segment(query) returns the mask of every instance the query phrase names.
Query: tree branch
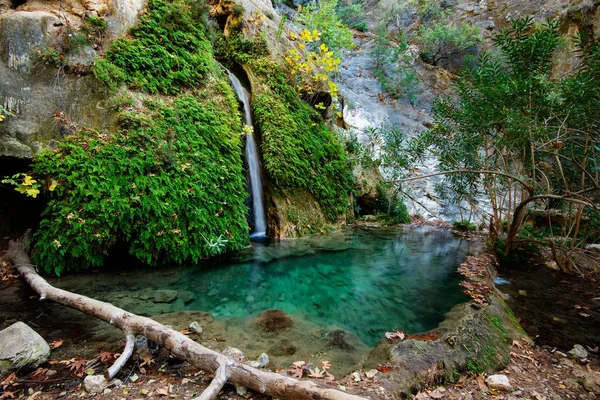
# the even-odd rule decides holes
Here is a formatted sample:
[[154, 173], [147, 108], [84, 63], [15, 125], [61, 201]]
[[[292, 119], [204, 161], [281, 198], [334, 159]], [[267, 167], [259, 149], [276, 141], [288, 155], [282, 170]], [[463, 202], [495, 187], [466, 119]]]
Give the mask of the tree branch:
[[[302, 381], [286, 376], [248, 366], [207, 348], [192, 340], [186, 336], [151, 319], [130, 313], [109, 303], [103, 302], [54, 287], [39, 275], [31, 264], [31, 260], [25, 250], [25, 242], [21, 241], [11, 241], [6, 255], [26, 282], [40, 295], [47, 299], [99, 318], [133, 335], [139, 334], [144, 336], [170, 351], [173, 356], [182, 360], [186, 360], [199, 369], [215, 374], [221, 365], [226, 365], [230, 381], [235, 384], [247, 387], [257, 392], [284, 399], [358, 400], [366, 400], [365, 398], [347, 393], [307, 380]], [[211, 386], [216, 387], [218, 382]]]
[[464, 174], [468, 173], [477, 174], [487, 174], [498, 175], [503, 176], [509, 178], [518, 182], [531, 194], [533, 194], [533, 188], [527, 183], [521, 179], [513, 175], [501, 171], [483, 170], [479, 170], [457, 169], [458, 170], [443, 171], [435, 173], [425, 175], [415, 176], [408, 178], [386, 181], [386, 183], [399, 183], [411, 181], [433, 177], [442, 175], [453, 174]]
[[135, 338], [133, 334], [127, 332], [126, 337], [126, 343], [123, 351], [121, 355], [117, 359], [113, 365], [106, 371], [105, 376], [108, 380], [113, 379], [129, 359], [132, 356], [135, 344]]
[[215, 398], [219, 393], [223, 387], [226, 383], [228, 379], [227, 367], [223, 364], [218, 367], [216, 371], [213, 379], [209, 386], [205, 389], [201, 395], [192, 400], [211, 400]]

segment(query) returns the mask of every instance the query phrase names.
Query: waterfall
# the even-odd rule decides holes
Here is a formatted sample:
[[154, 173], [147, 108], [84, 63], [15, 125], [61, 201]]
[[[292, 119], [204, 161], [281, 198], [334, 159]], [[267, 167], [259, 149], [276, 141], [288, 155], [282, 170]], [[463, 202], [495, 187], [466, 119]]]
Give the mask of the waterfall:
[[[246, 136], [246, 144], [245, 151], [248, 164], [254, 216], [255, 228], [251, 237], [263, 237], [266, 233], [266, 218], [264, 209], [263, 198], [264, 198], [262, 185], [261, 174], [257, 143], [251, 129], [248, 129]], [[250, 99], [250, 94], [247, 89], [243, 86], [237, 77], [228, 70], [227, 71], [228, 75], [234, 90], [243, 104], [245, 123], [248, 127], [253, 128], [253, 123], [251, 114]]]

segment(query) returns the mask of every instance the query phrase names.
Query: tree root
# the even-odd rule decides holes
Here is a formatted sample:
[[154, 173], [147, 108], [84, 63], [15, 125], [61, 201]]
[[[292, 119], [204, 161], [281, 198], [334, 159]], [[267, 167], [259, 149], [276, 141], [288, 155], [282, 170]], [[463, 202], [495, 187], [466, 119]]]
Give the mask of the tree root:
[[66, 291], [52, 286], [38, 274], [29, 257], [27, 245], [27, 233], [20, 241], [10, 241], [7, 256], [22, 277], [40, 296], [40, 300], [46, 299], [99, 318], [117, 327], [126, 333], [126, 344], [124, 352], [107, 372], [107, 377], [114, 377], [130, 356], [133, 349], [133, 335], [142, 335], [167, 349], [177, 358], [187, 361], [201, 370], [214, 374], [215, 378], [198, 400], [212, 400], [228, 381], [274, 397], [286, 399], [358, 400], [367, 400], [363, 397], [350, 394], [310, 381], [304, 381], [251, 367], [204, 347], [186, 336], [151, 319], [130, 313], [111, 304]]

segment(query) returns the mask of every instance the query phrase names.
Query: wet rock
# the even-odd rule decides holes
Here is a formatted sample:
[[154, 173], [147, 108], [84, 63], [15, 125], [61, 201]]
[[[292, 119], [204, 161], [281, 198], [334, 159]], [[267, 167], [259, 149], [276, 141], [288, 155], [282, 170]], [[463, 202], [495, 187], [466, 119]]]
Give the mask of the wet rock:
[[499, 390], [503, 390], [508, 391], [512, 389], [512, 387], [507, 376], [500, 374], [492, 375], [488, 377], [485, 381], [489, 388]]
[[330, 333], [330, 343], [332, 346], [346, 350], [350, 350], [354, 349], [354, 346], [349, 343], [348, 342], [346, 338], [347, 334], [347, 332], [343, 330], [337, 330]]
[[268, 349], [268, 352], [275, 356], [289, 356], [295, 354], [298, 350], [297, 346], [294, 345], [289, 339], [283, 339]]
[[265, 311], [259, 315], [256, 321], [256, 325], [262, 328], [268, 332], [274, 332], [290, 327], [294, 324], [293, 320], [284, 312], [280, 310], [276, 309], [271, 309]]
[[600, 371], [593, 371], [589, 373], [586, 373], [583, 377], [583, 382], [584, 388], [588, 391], [600, 396]]
[[578, 358], [582, 359], [588, 357], [588, 352], [581, 345], [577, 344], [575, 344], [573, 348], [573, 349], [568, 352], [569, 357], [574, 359]]
[[197, 321], [194, 321], [189, 324], [189, 329], [200, 336], [202, 336], [203, 332], [203, 330], [201, 326], [199, 325]]
[[222, 351], [222, 354], [233, 359], [237, 361], [245, 361], [246, 358], [244, 354], [241, 350], [232, 347], [228, 347]]
[[170, 290], [167, 289], [163, 290], [157, 290], [154, 294], [153, 298], [153, 302], [158, 303], [171, 303], [176, 300], [179, 296], [179, 292], [175, 290]]
[[256, 361], [251, 361], [247, 363], [249, 365], [255, 368], [262, 368], [268, 364], [270, 360], [267, 354], [263, 353], [262, 353]]
[[13, 370], [25, 367], [34, 368], [47, 361], [50, 354], [50, 348], [44, 339], [26, 324], [22, 322], [17, 322], [0, 332], [0, 374]]
[[180, 296], [179, 297], [183, 302], [186, 305], [192, 302], [195, 298], [195, 297], [194, 293], [190, 291], [185, 290], [180, 292]]

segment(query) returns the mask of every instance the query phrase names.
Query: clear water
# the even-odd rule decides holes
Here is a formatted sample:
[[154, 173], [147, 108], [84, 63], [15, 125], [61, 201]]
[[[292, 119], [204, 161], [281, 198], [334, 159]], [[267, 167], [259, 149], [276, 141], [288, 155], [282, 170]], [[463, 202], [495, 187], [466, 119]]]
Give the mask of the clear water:
[[462, 277], [455, 271], [468, 254], [476, 252], [482, 245], [459, 239], [446, 231], [433, 230], [428, 227], [410, 227], [402, 229], [354, 229], [333, 235], [303, 240], [255, 243], [250, 250], [217, 267], [189, 271], [182, 280], [185, 288], [197, 294], [196, 299], [185, 308], [209, 311], [218, 318], [247, 317], [271, 308], [281, 309], [290, 314], [303, 313], [306, 319], [320, 326], [337, 326], [355, 333], [368, 345], [373, 345], [384, 336], [384, 332], [398, 328], [414, 333], [434, 329], [452, 306], [467, 300], [458, 284]]
[[[276, 366], [285, 367], [298, 360], [320, 363], [322, 359], [332, 360], [341, 375], [354, 371], [369, 348], [353, 340], [356, 351], [330, 347], [329, 333], [340, 328], [353, 332], [364, 344], [371, 346], [384, 337], [384, 332], [396, 328], [415, 333], [435, 328], [447, 312], [456, 304], [467, 300], [458, 284], [462, 277], [456, 273], [456, 268], [466, 257], [482, 248], [481, 244], [460, 239], [447, 232], [428, 227], [409, 226], [401, 228], [354, 228], [328, 235], [296, 240], [254, 242], [252, 247], [227, 258], [207, 261], [203, 265], [162, 268], [155, 269], [131, 263], [120, 257], [111, 261], [105, 270], [81, 272], [50, 278], [49, 282], [58, 287], [112, 303], [134, 313], [150, 316], [187, 310], [200, 310], [212, 313], [218, 320], [211, 324], [202, 322], [205, 332], [202, 343], [212, 348], [232, 346], [242, 349], [253, 358], [266, 351]], [[32, 326], [48, 341], [64, 339], [66, 344], [60, 348], [57, 357], [70, 357], [74, 353], [91, 357], [104, 350], [116, 351], [123, 334], [119, 330], [83, 313], [47, 302], [39, 302], [28, 287], [19, 282], [13, 286], [0, 289], [0, 329], [20, 320]], [[269, 308], [279, 308], [289, 313], [296, 323], [293, 327], [274, 336], [256, 328], [253, 317]], [[162, 289], [177, 290], [181, 297], [170, 303], [155, 303], [145, 295]], [[299, 349], [294, 355], [275, 357], [271, 347], [282, 339], [291, 341]], [[190, 323], [171, 313], [170, 324], [180, 329]], [[193, 301], [184, 303], [185, 292], [192, 292]], [[225, 336], [226, 342], [214, 341], [217, 335]]]

